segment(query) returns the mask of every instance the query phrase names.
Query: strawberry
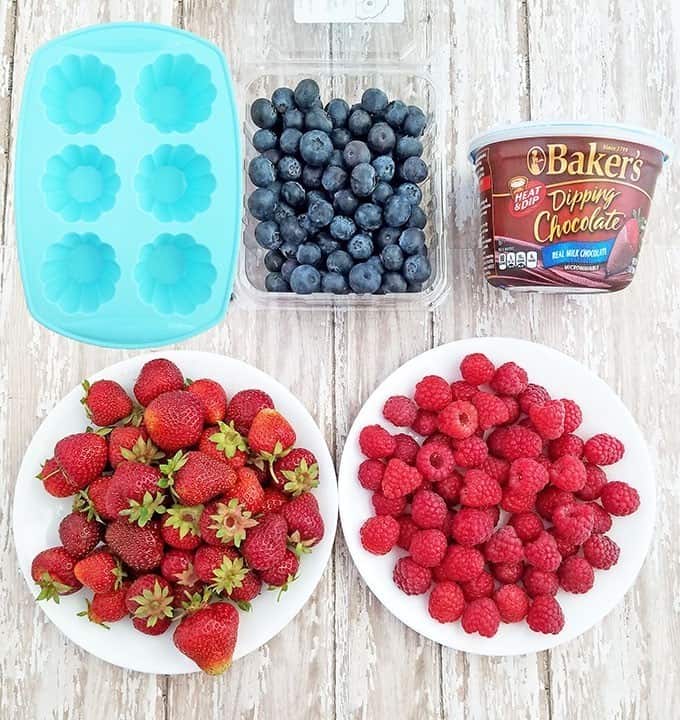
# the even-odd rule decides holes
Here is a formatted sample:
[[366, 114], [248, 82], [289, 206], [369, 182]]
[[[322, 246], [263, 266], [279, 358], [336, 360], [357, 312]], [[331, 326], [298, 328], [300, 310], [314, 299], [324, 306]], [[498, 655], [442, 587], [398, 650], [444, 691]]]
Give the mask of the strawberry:
[[120, 587], [125, 575], [120, 562], [108, 549], [103, 548], [94, 552], [77, 562], [74, 568], [74, 573], [81, 584], [96, 593], [110, 592]]
[[312, 452], [303, 448], [295, 448], [289, 454], [275, 461], [273, 468], [273, 474], [276, 483], [289, 493], [296, 496], [308, 491], [318, 486], [319, 482], [319, 472], [317, 460]]
[[196, 574], [201, 581], [209, 584], [210, 589], [219, 595], [223, 592], [228, 594], [242, 585], [245, 577], [250, 571], [244, 566], [244, 561], [233, 548], [224, 547], [220, 548], [204, 545], [197, 550], [194, 557]]
[[293, 499], [282, 509], [282, 514], [287, 524], [290, 541], [294, 543], [298, 552], [304, 552], [320, 541], [324, 533], [324, 523], [320, 513], [316, 498], [310, 493], [305, 493]]
[[123, 519], [119, 519], [108, 525], [105, 534], [105, 540], [111, 551], [133, 570], [143, 572], [151, 570], [159, 566], [162, 558], [163, 548], [163, 543], [157, 522], [153, 521], [142, 527]]
[[254, 570], [250, 570], [244, 577], [240, 587], [236, 587], [227, 595], [232, 601], [236, 602], [240, 610], [249, 611], [251, 608], [250, 602], [261, 593], [262, 583], [259, 576]]
[[119, 621], [128, 615], [125, 601], [126, 595], [131, 584], [131, 581], [125, 581], [119, 588], [110, 592], [102, 593], [95, 593], [92, 600], [86, 600], [86, 609], [76, 614], [82, 617], [86, 616], [92, 622], [100, 625], [105, 628], [108, 628], [107, 623]]
[[173, 549], [169, 549], [164, 555], [161, 562], [160, 569], [161, 575], [169, 582], [176, 585], [187, 587], [193, 587], [199, 580], [194, 568], [193, 559], [193, 553], [185, 550]]
[[264, 492], [263, 501], [261, 507], [262, 514], [266, 514], [272, 512], [280, 512], [284, 505], [289, 501], [289, 497], [275, 488], [269, 487], [265, 487]]
[[203, 426], [203, 407], [200, 400], [194, 394], [184, 391], [173, 391], [162, 394], [150, 402], [144, 413], [144, 424], [153, 442], [162, 450], [168, 453], [173, 453], [183, 448], [191, 446], [198, 442]]
[[136, 398], [141, 405], [146, 407], [149, 403], [161, 394], [172, 391], [182, 390], [185, 384], [183, 375], [177, 366], [169, 360], [161, 358], [148, 361], [142, 368], [134, 386], [133, 391]]
[[124, 461], [118, 465], [109, 483], [106, 498], [106, 505], [107, 513], [115, 517], [126, 514], [130, 522], [137, 522], [141, 527], [149, 522], [155, 513], [162, 514], [166, 511], [163, 502], [166, 496], [160, 491], [159, 484], [161, 473], [157, 468], [141, 463], [129, 461]]
[[230, 666], [238, 634], [238, 612], [232, 604], [219, 602], [208, 605], [188, 614], [182, 619], [174, 632], [173, 639], [175, 645], [182, 653], [191, 659], [205, 672], [211, 675], [221, 674]]
[[110, 380], [99, 380], [90, 385], [88, 381], [84, 379], [82, 386], [85, 393], [81, 401], [85, 408], [87, 416], [96, 426], [110, 426], [122, 420], [131, 414], [133, 410], [133, 404], [123, 387], [117, 382]]
[[103, 532], [103, 526], [94, 519], [90, 519], [83, 513], [74, 511], [62, 519], [59, 525], [58, 532], [60, 540], [65, 549], [75, 558], [83, 558], [97, 546], [101, 539]]
[[70, 482], [59, 466], [55, 458], [51, 458], [46, 460], [36, 478], [41, 480], [46, 491], [52, 496], [61, 498], [73, 495], [77, 490]]
[[249, 532], [242, 545], [241, 549], [243, 556], [250, 567], [256, 570], [264, 570], [273, 567], [283, 560], [286, 549], [287, 524], [282, 515], [271, 513], [261, 518], [258, 525]]
[[200, 580], [192, 586], [187, 586], [171, 584], [171, 591], [173, 595], [173, 608], [181, 612], [176, 613], [175, 619], [181, 615], [185, 610], [196, 609], [201, 606], [208, 603], [212, 596], [212, 592]]
[[165, 464], [161, 466], [161, 470], [164, 475], [160, 483], [162, 487], [171, 487], [174, 495], [185, 505], [197, 505], [205, 503], [218, 496], [230, 493], [236, 485], [237, 479], [236, 473], [231, 466], [218, 461], [199, 451], [190, 451], [185, 454], [180, 451]]
[[148, 433], [144, 427], [128, 426], [114, 427], [109, 436], [109, 463], [114, 469], [124, 460], [152, 464], [163, 458], [164, 454], [148, 439]]
[[168, 509], [162, 520], [161, 533], [164, 542], [171, 547], [184, 550], [195, 550], [201, 543], [201, 538], [199, 530], [199, 519], [203, 510], [203, 505], [191, 506], [174, 505]]
[[296, 438], [294, 430], [285, 418], [274, 409], [264, 409], [259, 411], [253, 420], [248, 435], [248, 443], [252, 452], [258, 454], [266, 460], [273, 462], [277, 458], [282, 456], [294, 445]]
[[208, 544], [217, 546], [228, 545], [234, 545], [238, 548], [246, 535], [248, 530], [258, 524], [252, 516], [251, 511], [245, 509], [235, 496], [228, 501], [224, 500], [215, 501], [206, 505], [200, 517], [199, 525], [201, 538]]
[[257, 473], [254, 468], [246, 466], [237, 470], [237, 482], [230, 494], [231, 498], [236, 498], [240, 504], [253, 514], [259, 513], [264, 499], [264, 493]]
[[231, 465], [235, 468], [244, 466], [248, 458], [247, 444], [243, 436], [234, 429], [233, 422], [228, 425], [220, 421], [217, 425], [212, 425], [204, 429], [201, 434], [198, 445], [198, 450], [203, 452], [216, 459]]
[[163, 633], [169, 626], [174, 614], [173, 603], [174, 596], [172, 595], [170, 586], [166, 579], [159, 575], [151, 573], [139, 576], [129, 587], [125, 600], [126, 608], [136, 621], [134, 625], [139, 631], [154, 635]]
[[97, 433], [91, 432], [85, 432], [67, 436], [58, 442], [55, 447], [55, 458], [60, 468], [75, 490], [83, 489], [103, 471], [106, 465], [108, 457], [108, 448], [106, 439]]
[[60, 595], [66, 595], [76, 592], [81, 588], [81, 584], [74, 573], [74, 567], [77, 561], [64, 547], [53, 547], [42, 551], [33, 559], [31, 567], [31, 575], [33, 579], [40, 587], [40, 592], [36, 600], [53, 600], [58, 604]]
[[236, 430], [243, 435], [247, 435], [250, 429], [253, 420], [260, 410], [267, 408], [274, 409], [274, 404], [270, 396], [263, 391], [256, 389], [248, 389], [237, 392], [228, 404], [225, 418], [227, 423], [232, 423]]
[[85, 513], [89, 519], [95, 518], [104, 521], [110, 521], [116, 519], [116, 516], [109, 513], [107, 502], [108, 489], [112, 479], [112, 475], [101, 475], [93, 480], [86, 489], [80, 491], [74, 503], [74, 508], [81, 512]]
[[261, 572], [261, 580], [268, 585], [270, 589], [279, 589], [279, 595], [287, 590], [290, 583], [296, 579], [299, 566], [299, 559], [297, 555], [290, 550], [286, 550], [283, 559], [274, 566]]
[[224, 420], [226, 414], [227, 404], [227, 396], [224, 390], [220, 384], [210, 379], [200, 379], [190, 383], [187, 387], [187, 391], [197, 396], [203, 405], [204, 413], [204, 420], [205, 424], [212, 425]]

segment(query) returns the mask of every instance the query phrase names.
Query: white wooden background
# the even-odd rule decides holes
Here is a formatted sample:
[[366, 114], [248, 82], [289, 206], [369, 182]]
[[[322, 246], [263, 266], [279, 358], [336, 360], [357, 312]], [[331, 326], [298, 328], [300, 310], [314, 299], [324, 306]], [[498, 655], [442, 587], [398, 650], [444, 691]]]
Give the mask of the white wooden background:
[[[466, 147], [470, 136], [497, 121], [533, 118], [607, 119], [645, 124], [680, 140], [680, 18], [672, 0], [429, 0], [418, 2], [419, 23], [431, 26], [436, 68], [447, 82], [449, 183], [447, 241], [452, 248], [453, 294], [435, 314], [250, 313], [234, 307], [222, 325], [182, 346], [234, 355], [269, 372], [293, 389], [316, 417], [338, 459], [349, 425], [359, 406], [382, 378], [416, 353], [454, 338], [503, 333], [536, 340], [561, 348], [594, 369], [619, 392], [643, 428], [656, 455], [660, 496], [658, 523], [652, 552], [634, 589], [603, 624], [556, 651], [512, 659], [482, 659], [441, 648], [408, 630], [384, 610], [359, 579], [340, 536], [322, 583], [303, 612], [282, 634], [217, 680], [197, 675], [170, 679], [125, 672], [86, 655], [59, 634], [35, 607], [15, 563], [9, 513], [18, 463], [35, 427], [61, 396], [87, 374], [126, 356], [63, 339], [32, 322], [25, 308], [18, 269], [13, 222], [13, 147], [22, 85], [32, 51], [56, 35], [91, 23], [133, 19], [175, 24], [203, 35], [224, 48], [242, 97], [245, 61], [280, 38], [280, 15], [288, 5], [278, 0], [0, 0], [0, 203], [2, 218], [0, 259], [0, 720], [130, 719], [181, 720], [187, 717], [266, 720], [289, 716], [302, 719], [485, 718], [597, 720], [678, 718], [680, 703], [680, 570], [679, 561], [680, 441], [680, 184], [677, 164], [668, 167], [659, 184], [638, 276], [628, 291], [608, 297], [511, 296], [484, 285], [476, 243], [477, 224]], [[306, 26], [285, 42], [317, 43], [326, 54], [342, 27]], [[351, 34], [352, 56], [360, 61], [366, 45], [360, 32]], [[390, 30], [381, 29], [382, 42], [389, 47]]]

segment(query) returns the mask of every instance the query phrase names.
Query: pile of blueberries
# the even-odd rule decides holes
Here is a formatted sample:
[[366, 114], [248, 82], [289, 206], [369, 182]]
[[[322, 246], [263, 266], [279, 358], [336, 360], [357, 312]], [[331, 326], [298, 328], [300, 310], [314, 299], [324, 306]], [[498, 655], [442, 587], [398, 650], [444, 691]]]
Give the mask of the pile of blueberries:
[[426, 117], [421, 109], [396, 100], [390, 101], [384, 91], [372, 87], [364, 92], [360, 103], [350, 107], [344, 99], [333, 99], [323, 108], [317, 82], [304, 78], [295, 89], [277, 88], [270, 99], [258, 98], [251, 106], [251, 118], [258, 128], [251, 141], [260, 154], [249, 162], [248, 174], [255, 187], [247, 202], [249, 211], [259, 222], [255, 231], [255, 239], [267, 252], [263, 261], [268, 271], [265, 282], [267, 291], [306, 294], [318, 292], [339, 294], [419, 292], [432, 274], [423, 230], [428, 219], [420, 206], [422, 193], [418, 185], [428, 177], [428, 165], [421, 159]]

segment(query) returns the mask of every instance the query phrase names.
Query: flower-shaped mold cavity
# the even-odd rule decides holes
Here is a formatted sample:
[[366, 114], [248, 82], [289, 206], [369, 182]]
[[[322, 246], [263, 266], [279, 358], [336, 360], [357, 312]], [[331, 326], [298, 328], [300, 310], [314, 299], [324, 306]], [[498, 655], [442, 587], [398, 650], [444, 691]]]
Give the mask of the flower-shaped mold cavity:
[[104, 64], [94, 55], [66, 55], [60, 64], [49, 69], [41, 94], [49, 119], [70, 134], [81, 133], [95, 133], [100, 127], [113, 119], [121, 94], [112, 68]]
[[216, 186], [215, 178], [211, 172], [210, 162], [206, 157], [195, 152], [191, 146], [183, 144], [178, 146], [162, 145], [151, 154], [144, 157], [141, 162], [135, 180], [135, 187], [139, 195], [139, 201], [142, 209], [151, 212], [161, 222], [192, 220], [196, 214], [206, 210], [210, 206], [211, 195]]
[[142, 247], [138, 263], [135, 268], [135, 278], [138, 284], [140, 295], [143, 301], [153, 306], [159, 313], [187, 315], [194, 311], [196, 307], [209, 299], [212, 286], [217, 276], [216, 270], [211, 261], [210, 251], [203, 245], [196, 243], [192, 236], [183, 233], [175, 235], [166, 233], [158, 236], [153, 242]]
[[211, 80], [210, 72], [206, 66], [199, 63], [190, 55], [186, 54], [177, 55], [163, 54], [154, 63], [143, 68], [135, 94], [143, 120], [152, 124], [161, 132], [189, 132], [198, 124], [208, 119], [212, 104], [216, 96], [216, 89]]
[[79, 234], [70, 232], [59, 242], [53, 244], [48, 247], [41, 267], [41, 279], [44, 285], [46, 297], [60, 307], [62, 311], [69, 313], [93, 313], [104, 303], [113, 298], [116, 284], [120, 276], [120, 269], [115, 260], [115, 253], [111, 246], [102, 242], [98, 236], [92, 233]]
[[42, 185], [48, 207], [69, 222], [81, 220], [90, 221], [96, 220], [102, 213], [109, 210], [114, 206], [116, 194], [120, 187], [120, 179], [115, 170], [115, 164], [112, 158], [101, 153], [95, 145], [80, 146], [70, 145], [63, 149], [61, 153], [50, 158], [43, 178]]

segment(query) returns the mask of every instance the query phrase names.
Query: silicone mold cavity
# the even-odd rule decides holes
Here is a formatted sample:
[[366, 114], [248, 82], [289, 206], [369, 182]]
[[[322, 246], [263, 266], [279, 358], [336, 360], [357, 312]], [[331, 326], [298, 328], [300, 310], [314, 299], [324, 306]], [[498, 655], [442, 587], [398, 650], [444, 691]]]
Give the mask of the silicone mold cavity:
[[162, 54], [154, 63], [143, 68], [135, 94], [143, 120], [154, 125], [160, 132], [189, 132], [199, 123], [203, 122], [210, 116], [212, 104], [216, 96], [216, 88], [212, 83], [209, 69], [195, 60], [191, 55], [185, 54], [178, 55]]
[[162, 314], [174, 314], [187, 315], [194, 311], [196, 307], [209, 299], [217, 274], [216, 270], [211, 261], [211, 254], [206, 246], [196, 243], [193, 237], [187, 234], [170, 234], [166, 233], [158, 236], [153, 242], [142, 247], [138, 263], [135, 268], [135, 278], [138, 284], [140, 297]]
[[117, 281], [120, 277], [120, 269], [115, 260], [115, 253], [111, 246], [102, 242], [98, 236], [92, 233], [78, 234], [69, 232], [61, 241], [48, 246], [40, 273], [47, 298], [58, 305], [65, 313], [93, 313], [104, 303], [113, 298]]
[[55, 212], [60, 214], [64, 220], [71, 222], [80, 220], [89, 221], [95, 220], [104, 212], [113, 208], [120, 183], [113, 159], [107, 155], [102, 154], [95, 145], [80, 146], [70, 145], [63, 149], [61, 153], [49, 158], [42, 185], [48, 207]]
[[95, 133], [100, 127], [113, 119], [121, 93], [116, 81], [115, 74], [111, 67], [102, 63], [95, 55], [66, 55], [59, 64], [50, 68], [47, 73], [41, 96], [46, 107], [48, 118], [68, 133]]
[[140, 164], [138, 173], [135, 178], [135, 188], [138, 192], [140, 205], [145, 210], [152, 213], [161, 222], [192, 220], [197, 214], [206, 210], [210, 205], [211, 195], [217, 185], [208, 158], [195, 152], [191, 146], [184, 144], [179, 146], [161, 145], [152, 154], [144, 157]]

